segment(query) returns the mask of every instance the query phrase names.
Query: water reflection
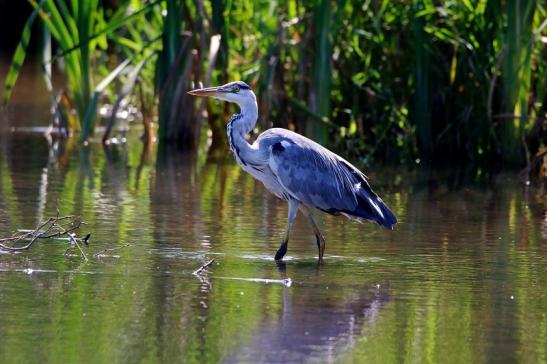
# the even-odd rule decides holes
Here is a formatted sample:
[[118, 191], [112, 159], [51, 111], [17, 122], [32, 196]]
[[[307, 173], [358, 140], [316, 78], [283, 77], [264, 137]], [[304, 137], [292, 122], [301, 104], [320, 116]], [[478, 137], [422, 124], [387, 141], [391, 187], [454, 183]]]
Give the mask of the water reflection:
[[[327, 241], [325, 265], [317, 266], [314, 238], [305, 220], [297, 218], [291, 237], [291, 250], [284, 269], [279, 269], [272, 260], [284, 227], [286, 208], [230, 161], [207, 159], [206, 154], [190, 155], [167, 149], [158, 153], [153, 145], [144, 145], [130, 134], [128, 144], [84, 147], [26, 132], [0, 134], [0, 232], [5, 235], [18, 228], [28, 228], [60, 209], [63, 214], [81, 215], [92, 238], [88, 254], [130, 243], [128, 247], [115, 251], [116, 258], [93, 259], [84, 266], [78, 256], [64, 258], [65, 242], [40, 242], [29, 253], [0, 255], [0, 334], [7, 345], [0, 346], [0, 362], [33, 362], [37, 356], [51, 362], [83, 361], [96, 362], [250, 362], [303, 361], [382, 362], [507, 361], [540, 362], [546, 357], [547, 328], [545, 200], [539, 187], [523, 188], [512, 172], [478, 176], [476, 171], [439, 171], [380, 168], [369, 174], [375, 187], [402, 220], [393, 233], [320, 214]], [[199, 279], [191, 273], [211, 257], [215, 262]], [[291, 287], [278, 283], [291, 278]]]
[[364, 325], [374, 325], [382, 307], [389, 301], [389, 294], [385, 288], [372, 288], [363, 286], [355, 289], [358, 293], [348, 294], [343, 287], [328, 286], [311, 288], [308, 282], [293, 289], [284, 286], [282, 293], [282, 306], [278, 315], [272, 315], [260, 321], [250, 343], [236, 349], [225, 358], [227, 362], [265, 362], [269, 363], [282, 362], [301, 362], [303, 357], [308, 361], [327, 362], [334, 361], [340, 353], [351, 349], [361, 332]]

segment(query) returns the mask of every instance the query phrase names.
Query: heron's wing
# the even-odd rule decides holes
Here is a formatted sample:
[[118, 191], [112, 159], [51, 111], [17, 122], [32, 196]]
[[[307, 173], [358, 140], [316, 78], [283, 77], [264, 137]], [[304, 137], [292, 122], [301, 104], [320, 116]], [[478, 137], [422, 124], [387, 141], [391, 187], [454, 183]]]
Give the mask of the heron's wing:
[[271, 149], [269, 165], [279, 182], [291, 196], [308, 205], [330, 213], [342, 213], [355, 218], [373, 221], [390, 228], [397, 222], [394, 215], [384, 203], [371, 189], [363, 173], [345, 160], [316, 143], [299, 135], [298, 137], [282, 138], [271, 144]]

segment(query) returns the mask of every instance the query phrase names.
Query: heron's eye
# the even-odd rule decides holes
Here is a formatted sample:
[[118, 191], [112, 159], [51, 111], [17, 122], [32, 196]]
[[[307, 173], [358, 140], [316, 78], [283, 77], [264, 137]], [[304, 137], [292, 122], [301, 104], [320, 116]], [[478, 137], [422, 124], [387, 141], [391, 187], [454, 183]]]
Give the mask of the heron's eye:
[[237, 93], [240, 91], [240, 87], [236, 85], [236, 86], [233, 87], [232, 92]]

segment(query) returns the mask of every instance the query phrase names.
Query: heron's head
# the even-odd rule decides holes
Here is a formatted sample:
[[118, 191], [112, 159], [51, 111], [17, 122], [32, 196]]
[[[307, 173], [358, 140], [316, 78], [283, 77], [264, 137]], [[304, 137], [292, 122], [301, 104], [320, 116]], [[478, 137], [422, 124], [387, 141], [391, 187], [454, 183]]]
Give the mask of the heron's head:
[[204, 88], [188, 91], [188, 94], [198, 96], [206, 96], [225, 101], [235, 103], [241, 106], [251, 103], [256, 103], [256, 97], [248, 85], [241, 81], [234, 81], [221, 86]]

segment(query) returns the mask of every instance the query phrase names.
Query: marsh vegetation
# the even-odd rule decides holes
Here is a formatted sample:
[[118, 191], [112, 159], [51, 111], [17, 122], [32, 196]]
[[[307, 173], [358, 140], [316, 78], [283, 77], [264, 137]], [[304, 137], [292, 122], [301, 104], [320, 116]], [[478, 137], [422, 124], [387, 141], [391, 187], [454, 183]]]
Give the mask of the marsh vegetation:
[[[222, 105], [197, 103], [184, 93], [197, 84], [222, 84], [230, 80], [241, 79], [251, 84], [258, 94], [262, 129], [274, 126], [290, 127], [332, 147], [347, 151], [356, 160], [394, 162], [420, 160], [523, 163], [543, 151], [543, 124], [547, 110], [547, 28], [547, 10], [542, 2], [533, 0], [432, 2], [424, 0], [408, 1], [254, 1], [228, 2], [220, 0], [91, 1], [31, 0], [32, 8], [6, 79], [4, 101], [8, 101], [25, 56], [30, 37], [44, 37], [39, 47], [46, 83], [51, 91], [55, 122], [58, 127], [78, 132], [82, 142], [91, 137], [98, 118], [97, 108], [101, 105], [113, 105], [110, 115], [100, 122], [106, 125], [105, 141], [120, 110], [134, 106], [145, 126], [146, 138], [153, 138], [157, 120], [159, 140], [174, 142], [185, 149], [196, 149], [205, 121], [213, 137], [213, 148], [223, 144], [224, 128], [222, 117], [229, 111]], [[51, 80], [56, 71], [64, 76], [64, 83], [54, 86]]]

